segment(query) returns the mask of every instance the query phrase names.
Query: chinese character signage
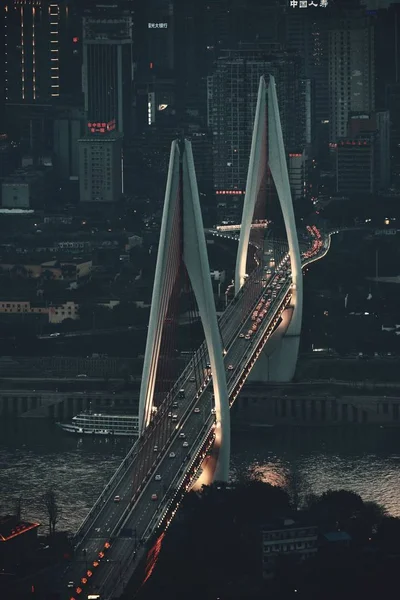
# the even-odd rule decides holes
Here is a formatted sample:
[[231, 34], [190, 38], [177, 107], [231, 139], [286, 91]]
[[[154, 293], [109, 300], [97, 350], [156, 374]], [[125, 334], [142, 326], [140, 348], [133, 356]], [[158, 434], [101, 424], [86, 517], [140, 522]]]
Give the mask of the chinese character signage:
[[89, 122], [87, 125], [91, 133], [106, 133], [115, 130], [116, 126], [116, 122], [117, 121], [113, 120], [109, 122]]
[[168, 28], [168, 24], [166, 23], [148, 23], [148, 28], [151, 29], [166, 29]]
[[290, 0], [290, 7], [293, 8], [298, 8], [302, 9], [312, 7], [317, 7], [326, 8], [328, 5], [328, 0]]

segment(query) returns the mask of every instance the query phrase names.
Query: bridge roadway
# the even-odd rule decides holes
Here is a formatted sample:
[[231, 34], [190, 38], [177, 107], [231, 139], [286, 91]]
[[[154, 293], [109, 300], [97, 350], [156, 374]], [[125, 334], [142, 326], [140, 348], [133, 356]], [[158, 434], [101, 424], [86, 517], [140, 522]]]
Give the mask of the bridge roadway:
[[[199, 360], [199, 352], [185, 370], [174, 389], [185, 388], [185, 400], [178, 400], [179, 406], [173, 412], [179, 416], [177, 424], [163, 415], [152, 429], [148, 429], [143, 439], [137, 442], [120, 467], [118, 476], [111, 481], [96, 504], [97, 508], [80, 531], [74, 560], [63, 574], [59, 590], [64, 599], [86, 598], [88, 593], [99, 593], [102, 600], [122, 591], [132, 573], [137, 562], [145, 553], [144, 543], [161, 520], [164, 511], [171, 499], [171, 493], [184, 482], [187, 468], [202, 447], [213, 425], [212, 406], [212, 396], [209, 390], [210, 380], [206, 381], [203, 390], [200, 394], [196, 383], [190, 381], [194, 376], [195, 365]], [[251, 317], [253, 308], [268, 288], [273, 278], [252, 303], [251, 310], [242, 311], [247, 302], [245, 292], [228, 311], [232, 319], [221, 318], [221, 333], [225, 341], [228, 391], [231, 396], [243, 376], [259, 343], [266, 334], [273, 331], [271, 324], [276, 322], [276, 316], [290, 290], [291, 278], [288, 274], [282, 287], [255, 335], [249, 341], [239, 337], [240, 333], [246, 333], [252, 324]], [[163, 447], [155, 451], [154, 447], [166, 419], [168, 424], [163, 437]], [[113, 502], [116, 495], [120, 496], [120, 502]], [[194, 407], [199, 407], [200, 413], [194, 413]], [[155, 480], [156, 474], [161, 476], [160, 482]], [[74, 583], [73, 588], [68, 588], [69, 581]], [[186, 441], [190, 444], [187, 448], [182, 445]], [[152, 500], [153, 494], [157, 494], [157, 500]], [[233, 370], [228, 370], [228, 365], [233, 365]], [[184, 432], [185, 438], [178, 437]], [[110, 542], [111, 548], [105, 548]], [[170, 457], [171, 451], [176, 456]]]
[[[163, 447], [154, 452], [154, 448], [160, 428], [160, 423], [155, 426], [126, 461], [120, 478], [115, 485], [110, 485], [108, 496], [104, 497], [78, 545], [75, 559], [62, 578], [64, 598], [79, 598], [90, 588], [101, 593], [101, 598], [108, 597], [117, 584], [115, 577], [119, 578], [123, 573], [124, 566], [141, 544], [148, 531], [149, 524], [156, 514], [162, 510], [169, 489], [178, 472], [184, 479], [186, 462], [203, 444], [208, 432], [204, 431], [204, 423], [213, 423], [207, 418], [211, 415], [212, 395], [208, 390], [210, 378], [206, 382], [206, 387], [199, 397], [196, 383], [190, 381], [194, 376], [194, 365], [186, 369], [184, 381], [179, 386], [185, 389], [185, 400], [178, 400], [180, 406], [172, 412], [178, 415], [178, 424], [169, 419]], [[251, 312], [247, 310], [243, 319], [240, 306], [246, 301], [245, 293], [236, 304], [232, 319], [225, 322], [221, 332], [227, 343], [225, 362], [227, 368], [228, 391], [232, 391], [243, 368], [243, 358], [248, 364], [257, 340], [267, 328], [274, 314], [281, 304], [289, 289], [291, 281], [290, 275], [269, 310], [258, 332], [251, 341], [238, 337], [242, 330], [245, 334], [252, 325]], [[151, 464], [147, 461], [145, 468], [138, 468], [141, 455], [150, 454]], [[122, 530], [133, 530], [133, 538], [114, 537]], [[79, 584], [87, 571], [91, 571], [93, 579], [84, 584]], [[111, 541], [113, 546], [105, 552], [103, 560], [99, 561], [99, 553], [104, 551], [105, 544]], [[75, 590], [82, 589], [79, 594], [68, 589], [68, 582], [73, 582]], [[143, 487], [137, 487], [144, 473]], [[120, 496], [120, 502], [113, 502], [116, 495]], [[186, 439], [190, 445], [186, 448], [182, 446]], [[201, 413], [194, 413], [195, 406], [199, 407]], [[157, 494], [158, 501], [152, 500], [152, 494]], [[161, 475], [161, 481], [154, 480], [157, 474]], [[179, 437], [179, 433], [185, 433], [185, 439]], [[228, 370], [230, 363], [234, 366], [234, 370]], [[171, 451], [176, 455], [170, 459]], [[100, 562], [97, 567], [92, 566], [96, 562]], [[199, 441], [197, 436], [203, 431]], [[255, 302], [259, 301], [259, 294]]]

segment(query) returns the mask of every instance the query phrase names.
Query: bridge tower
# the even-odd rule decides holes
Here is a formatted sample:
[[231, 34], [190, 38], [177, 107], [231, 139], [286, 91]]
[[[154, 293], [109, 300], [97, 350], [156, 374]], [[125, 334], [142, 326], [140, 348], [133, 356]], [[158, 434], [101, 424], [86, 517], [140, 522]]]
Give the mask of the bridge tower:
[[216, 415], [216, 444], [219, 456], [215, 476], [215, 480], [228, 481], [230, 454], [230, 419], [229, 402], [223, 358], [223, 347], [217, 320], [201, 211], [191, 144], [188, 140], [174, 141], [172, 143], [162, 219], [145, 354], [139, 404], [139, 427], [142, 435], [151, 420], [156, 379], [164, 323], [167, 316], [168, 304], [179, 274], [180, 265], [184, 264], [193, 290], [202, 324], [212, 372], [212, 378]]
[[237, 294], [245, 282], [250, 233], [256, 203], [262, 191], [262, 185], [269, 171], [276, 188], [283, 216], [289, 249], [293, 284], [291, 305], [266, 349], [260, 356], [249, 377], [249, 381], [290, 381], [294, 376], [298, 354], [302, 317], [303, 289], [301, 259], [294, 214], [276, 90], [275, 78], [269, 75], [268, 86], [264, 77], [260, 79], [246, 187], [235, 274], [235, 290]]

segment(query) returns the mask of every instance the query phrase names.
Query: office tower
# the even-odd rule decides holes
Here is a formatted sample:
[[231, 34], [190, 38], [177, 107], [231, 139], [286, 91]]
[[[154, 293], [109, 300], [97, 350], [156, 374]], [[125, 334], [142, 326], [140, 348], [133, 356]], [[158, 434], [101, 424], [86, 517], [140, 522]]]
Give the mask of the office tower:
[[359, 196], [373, 194], [375, 190], [375, 170], [374, 141], [371, 136], [364, 136], [355, 139], [345, 138], [338, 140], [336, 150], [336, 192], [346, 195], [352, 195]]
[[391, 184], [398, 189], [400, 188], [400, 4], [393, 4], [387, 8], [377, 11], [375, 22], [375, 46], [376, 68], [376, 104], [378, 109], [389, 110], [390, 118], [390, 150]]
[[336, 191], [345, 194], [371, 194], [375, 192], [387, 191], [390, 183], [390, 138], [389, 111], [380, 111], [375, 113], [352, 113], [349, 118], [346, 138], [339, 140], [336, 151]]
[[78, 42], [79, 35], [72, 5], [70, 0], [6, 0], [4, 5], [3, 24], [5, 56], [4, 93], [6, 104], [39, 103], [54, 101], [64, 94], [70, 96], [80, 88], [79, 79], [80, 70], [79, 57], [74, 43]]
[[319, 7], [314, 10], [311, 6], [306, 10], [301, 10], [295, 7], [292, 9], [288, 9], [286, 17], [286, 44], [288, 49], [299, 52], [304, 61], [304, 69], [305, 77], [311, 81], [312, 105], [312, 138], [316, 143], [316, 148], [321, 149], [325, 140], [324, 130], [329, 120], [329, 101], [328, 68], [329, 38], [329, 24], [332, 18], [331, 12]]
[[375, 81], [374, 30], [370, 17], [361, 10], [356, 9], [346, 10], [337, 15], [332, 15], [332, 23], [329, 35], [329, 84], [330, 106], [330, 141], [334, 142], [347, 135], [347, 123], [351, 112], [373, 112], [375, 105]]
[[400, 4], [393, 4], [387, 8], [377, 11], [373, 11], [373, 15], [375, 34], [375, 44], [376, 106], [380, 109], [384, 107], [386, 99], [385, 94], [387, 86], [400, 83]]
[[245, 0], [240, 0], [232, 4], [232, 8], [234, 27], [234, 33], [236, 40], [240, 43], [253, 43], [256, 39], [257, 42], [280, 43], [284, 43], [284, 15], [288, 4], [286, 0]]
[[135, 58], [137, 62], [137, 71], [135, 85], [137, 113], [137, 127], [140, 132], [146, 131], [151, 126], [165, 126], [169, 116], [175, 113], [176, 108], [175, 37], [175, 3], [170, 0], [149, 0], [139, 3], [135, 7]]
[[60, 107], [54, 115], [53, 130], [53, 146], [55, 158], [55, 166], [58, 176], [65, 180], [78, 180], [79, 172], [79, 165], [78, 140], [85, 134], [85, 117], [83, 107]]
[[390, 148], [391, 170], [391, 184], [400, 190], [400, 81], [399, 83], [387, 84], [385, 91], [385, 107], [389, 110], [390, 118]]
[[227, 51], [217, 62], [215, 73], [208, 78], [208, 121], [213, 137], [214, 186], [219, 196], [234, 193], [234, 197], [242, 194], [245, 189], [253, 126], [259, 81], [262, 75], [274, 75], [276, 82], [285, 148], [287, 152], [302, 152], [307, 144], [306, 135], [306, 92], [307, 86], [303, 76], [301, 59], [298, 55], [281, 52], [278, 47], [267, 45], [262, 49], [242, 46], [240, 50]]
[[122, 191], [122, 134], [118, 132], [113, 132], [105, 135], [94, 136], [94, 135], [83, 138], [78, 141], [80, 169], [80, 202], [97, 202], [99, 203], [115, 202], [120, 199]]
[[149, 64], [149, 68], [156, 74], [168, 76], [174, 68], [174, 3], [170, 0], [149, 0], [144, 3], [146, 17], [145, 24], [147, 35], [147, 59]]
[[92, 124], [96, 130], [101, 129], [100, 123], [104, 123], [105, 131], [116, 130], [120, 132], [131, 133], [133, 124], [133, 99], [132, 90], [134, 69], [132, 49], [132, 30], [133, 26], [132, 13], [119, 5], [103, 5], [97, 4], [85, 11], [83, 21], [83, 83], [85, 110], [89, 130], [93, 129]]

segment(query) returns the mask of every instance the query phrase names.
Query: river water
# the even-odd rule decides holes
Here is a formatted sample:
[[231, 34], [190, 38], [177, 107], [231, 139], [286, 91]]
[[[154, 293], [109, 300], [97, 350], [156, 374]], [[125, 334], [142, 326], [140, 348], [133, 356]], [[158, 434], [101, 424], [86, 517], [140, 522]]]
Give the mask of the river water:
[[[400, 517], [400, 429], [380, 428], [267, 428], [246, 433], [234, 433], [232, 439], [232, 479], [248, 474], [258, 474], [264, 481], [284, 486], [291, 472], [300, 494], [319, 493], [330, 488], [346, 488], [359, 493], [364, 499], [377, 501], [385, 505], [392, 515]], [[42, 493], [51, 488], [57, 493], [61, 512], [60, 529], [75, 530], [128, 449], [130, 444], [126, 439], [112, 440], [85, 438], [79, 439], [62, 432], [54, 424], [37, 419], [22, 419], [18, 421], [0, 424], [0, 515], [11, 510], [16, 497], [22, 497], [23, 517], [42, 521], [46, 532], [46, 517], [41, 502]]]

